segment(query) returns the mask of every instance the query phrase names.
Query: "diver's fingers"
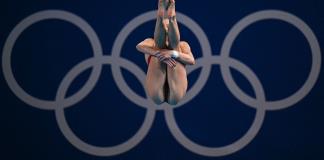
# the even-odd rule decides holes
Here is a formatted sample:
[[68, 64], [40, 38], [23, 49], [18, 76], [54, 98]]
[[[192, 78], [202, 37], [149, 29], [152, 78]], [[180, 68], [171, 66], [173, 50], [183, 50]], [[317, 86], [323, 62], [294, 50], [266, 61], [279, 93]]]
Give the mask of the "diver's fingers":
[[169, 60], [171, 59], [167, 59], [165, 60], [169, 67], [173, 68], [174, 66], [174, 64]]
[[168, 60], [168, 58], [164, 56], [162, 56], [162, 61], [167, 60]]
[[168, 58], [169, 63], [173, 66], [171, 66], [172, 68], [176, 67], [176, 61], [174, 59], [170, 58], [169, 60]]
[[163, 61], [163, 56], [160, 54], [158, 54], [157, 57], [159, 60], [159, 61]]
[[156, 57], [160, 57], [161, 55], [161, 53], [159, 52], [153, 55]]
[[170, 67], [172, 67], [172, 64], [168, 61], [162, 61]]
[[175, 66], [177, 64], [176, 59], [175, 61], [172, 57], [170, 60]]

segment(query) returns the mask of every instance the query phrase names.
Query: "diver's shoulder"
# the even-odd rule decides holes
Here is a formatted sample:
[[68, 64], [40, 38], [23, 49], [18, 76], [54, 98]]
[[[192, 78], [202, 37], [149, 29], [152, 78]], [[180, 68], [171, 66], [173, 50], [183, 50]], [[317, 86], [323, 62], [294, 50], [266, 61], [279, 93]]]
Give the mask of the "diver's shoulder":
[[187, 43], [189, 42], [183, 41], [180, 42], [180, 47], [183, 49], [190, 49], [190, 45]]

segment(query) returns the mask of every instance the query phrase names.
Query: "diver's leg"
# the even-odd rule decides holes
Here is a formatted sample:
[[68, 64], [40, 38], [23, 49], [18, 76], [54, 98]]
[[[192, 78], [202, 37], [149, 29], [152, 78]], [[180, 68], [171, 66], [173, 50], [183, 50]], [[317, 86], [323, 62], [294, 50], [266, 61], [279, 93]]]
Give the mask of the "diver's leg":
[[[165, 93], [166, 71], [166, 64], [163, 63], [159, 61], [156, 57], [152, 56], [148, 65], [148, 68], [146, 80], [146, 89], [148, 94], [156, 104], [160, 104], [164, 102], [165, 102]], [[166, 30], [164, 29], [163, 22], [165, 9], [165, 5], [164, 0], [159, 0], [158, 9], [158, 11], [156, 23], [154, 34], [154, 40], [153, 47], [157, 47], [155, 48], [160, 49], [167, 47], [165, 46], [166, 38]]]
[[161, 103], [165, 102], [166, 97], [165, 96], [165, 92], [166, 72], [166, 64], [162, 63], [155, 57], [151, 57], [151, 59], [148, 65], [148, 68], [146, 80], [146, 89], [149, 97], [151, 97], [153, 101], [157, 104], [161, 104]]
[[168, 30], [168, 37], [169, 47], [175, 50], [177, 50], [179, 49], [180, 39], [180, 34], [176, 18], [175, 3], [175, 1], [174, 0], [170, 0], [170, 3], [168, 9], [168, 14], [169, 23]]
[[[172, 105], [175, 105], [184, 97], [187, 90], [188, 83], [187, 80], [187, 75], [185, 67], [182, 63], [177, 62], [178, 64], [173, 68], [167, 67], [167, 80], [169, 88], [169, 93], [167, 99], [168, 103]], [[181, 52], [180, 41], [180, 33], [178, 27], [177, 21], [176, 20], [175, 7], [174, 0], [171, 0], [168, 12], [170, 21], [169, 25], [168, 34], [169, 42], [169, 46], [174, 50]]]
[[185, 95], [187, 90], [188, 83], [187, 79], [187, 75], [185, 67], [183, 64], [178, 62], [177, 66], [173, 68], [167, 67], [167, 82], [169, 87], [169, 91], [167, 99], [167, 102], [172, 105], [176, 105]]
[[165, 45], [167, 33], [163, 23], [165, 10], [166, 4], [165, 5], [164, 0], [159, 0], [158, 9], [157, 19], [156, 22], [154, 34], [154, 39], [156, 46], [156, 47], [161, 49], [166, 47], [166, 45]]

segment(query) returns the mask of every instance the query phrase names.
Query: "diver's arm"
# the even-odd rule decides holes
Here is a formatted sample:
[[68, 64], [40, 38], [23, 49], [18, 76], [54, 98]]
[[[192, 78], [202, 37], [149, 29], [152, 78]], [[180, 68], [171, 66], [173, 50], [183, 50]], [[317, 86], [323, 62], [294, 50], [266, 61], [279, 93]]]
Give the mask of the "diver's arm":
[[161, 50], [154, 47], [154, 40], [148, 38], [137, 45], [136, 47], [138, 51], [158, 58], [160, 62], [162, 62], [166, 64], [170, 67], [174, 68], [176, 66], [176, 62], [175, 60], [171, 58], [167, 58], [161, 55]]
[[155, 48], [154, 45], [154, 40], [152, 39], [148, 39], [150, 38], [146, 39], [137, 45], [136, 47], [138, 51], [144, 53], [144, 54], [148, 54], [154, 56], [160, 52], [160, 50]]
[[180, 45], [181, 49], [181, 53], [180, 51], [172, 50], [163, 50], [161, 51], [161, 55], [165, 58], [172, 58], [184, 64], [190, 65], [194, 65], [195, 64], [195, 60], [191, 51], [189, 44], [186, 42], [181, 42]]

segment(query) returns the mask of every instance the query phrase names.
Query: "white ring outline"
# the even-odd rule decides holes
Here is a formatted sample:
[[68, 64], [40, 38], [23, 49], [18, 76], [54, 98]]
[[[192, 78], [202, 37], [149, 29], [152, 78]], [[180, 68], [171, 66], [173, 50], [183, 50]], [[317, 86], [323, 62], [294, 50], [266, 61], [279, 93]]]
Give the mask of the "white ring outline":
[[[113, 45], [112, 52], [112, 57], [116, 58], [120, 57], [122, 47], [127, 38], [129, 34], [139, 26], [144, 23], [152, 20], [156, 19], [156, 10], [150, 11], [140, 15], [131, 20], [129, 23], [125, 25], [118, 35]], [[211, 70], [211, 65], [203, 67], [201, 71], [199, 76], [195, 83], [188, 91], [185, 97], [181, 101], [181, 102], [174, 106], [169, 105], [165, 103], [160, 105], [154, 104], [151, 99], [147, 107], [153, 108], [157, 110], [163, 110], [170, 107], [174, 108], [179, 107], [190, 101], [192, 99], [200, 92], [206, 83], [210, 74]], [[208, 57], [212, 57], [211, 47], [208, 39], [206, 35], [199, 25], [193, 20], [187, 16], [177, 11], [177, 19], [178, 23], [182, 23], [192, 31], [196, 36], [201, 46], [202, 51], [204, 58], [208, 59]], [[113, 65], [112, 68], [114, 80], [118, 82], [117, 85], [120, 91], [130, 100], [134, 103], [140, 106], [147, 106], [143, 105], [144, 99], [136, 94], [133, 90], [129, 88], [121, 73], [119, 65]], [[192, 67], [188, 69], [188, 75], [194, 70], [199, 68], [197, 67]]]
[[252, 70], [238, 60], [227, 57], [214, 56], [208, 61], [212, 61], [214, 65], [215, 64], [219, 64], [220, 66], [224, 65], [228, 65], [235, 69], [244, 75], [248, 80], [252, 86], [257, 97], [258, 101], [258, 106], [254, 120], [252, 124], [246, 133], [240, 138], [234, 142], [225, 146], [219, 147], [207, 147], [196, 143], [189, 139], [181, 130], [177, 124], [174, 113], [172, 108], [165, 110], [165, 115], [167, 124], [172, 134], [175, 138], [181, 145], [194, 153], [205, 156], [218, 157], [227, 155], [232, 154], [240, 150], [250, 143], [255, 137], [259, 131], [263, 122], [265, 115], [266, 110], [262, 107], [265, 102], [265, 94], [260, 82], [257, 77]]
[[[280, 20], [288, 23], [292, 25], [302, 32], [309, 44], [311, 49], [312, 55], [312, 64], [311, 71], [307, 79], [302, 87], [292, 95], [286, 98], [280, 100], [272, 101], [266, 101], [265, 106], [264, 107], [268, 110], [277, 110], [286, 108], [291, 106], [295, 104], [304, 98], [309, 93], [316, 83], [318, 79], [320, 73], [321, 67], [321, 52], [320, 48], [319, 43], [315, 35], [309, 26], [303, 21], [294, 15], [287, 12], [276, 10], [266, 10], [253, 13], [247, 16], [234, 25], [227, 35], [222, 46], [221, 51], [221, 56], [228, 57], [230, 56], [230, 50], [232, 46], [234, 41], [241, 32], [247, 27], [252, 24], [262, 20], [266, 20], [271, 19]], [[221, 72], [226, 85], [234, 96], [245, 104], [253, 108], [257, 108], [258, 104], [255, 99], [251, 97], [243, 91], [238, 86], [234, 80], [231, 74], [230, 70], [228, 66], [222, 65], [221, 68]]]
[[[227, 36], [223, 44], [221, 52], [221, 56], [211, 56], [207, 58], [201, 58], [197, 60], [202, 67], [207, 64], [220, 64], [222, 73], [225, 83], [234, 96], [246, 104], [246, 102], [241, 100], [246, 96], [243, 91], [239, 88], [231, 77], [230, 72], [227, 75], [226, 71], [229, 67], [233, 67], [239, 71], [248, 75], [246, 76], [254, 89], [258, 100], [252, 99], [254, 105], [249, 105], [257, 110], [256, 117], [252, 125], [246, 134], [238, 141], [230, 145], [223, 147], [214, 148], [201, 146], [196, 144], [183, 135], [181, 131], [178, 127], [174, 118], [173, 111], [174, 108], [164, 108], [168, 126], [175, 138], [186, 148], [198, 154], [209, 156], [224, 156], [236, 152], [248, 144], [256, 135], [260, 128], [264, 118], [265, 110], [274, 110], [286, 108], [298, 102], [308, 94], [317, 81], [320, 70], [321, 62], [321, 54], [318, 42], [314, 34], [305, 22], [291, 14], [286, 12], [273, 10], [269, 10], [263, 11], [256, 12], [244, 18], [235, 25]], [[304, 35], [309, 42], [312, 50], [313, 58], [312, 70], [306, 82], [302, 88], [290, 97], [283, 100], [272, 102], [266, 102], [262, 86], [256, 75], [252, 71], [252, 70], [239, 61], [229, 57], [230, 46], [240, 31], [238, 33], [235, 27], [241, 27], [242, 30], [250, 24], [244, 26], [245, 23], [254, 23], [252, 19], [252, 22], [248, 22], [253, 16], [260, 16], [257, 21], [265, 19], [277, 19], [285, 21], [285, 18], [292, 18], [298, 25], [292, 24], [304, 33], [303, 31], [305, 30], [310, 33]], [[50, 109], [55, 106], [62, 106], [57, 108], [56, 109], [56, 115], [61, 116], [57, 121], [65, 121], [63, 109], [76, 103], [83, 98], [93, 89], [98, 78], [95, 76], [91, 76], [84, 87], [76, 94], [72, 96], [79, 99], [74, 100], [64, 99], [64, 95], [61, 90], [67, 89], [67, 83], [77, 75], [72, 75], [76, 72], [69, 72], [69, 76], [65, 77], [60, 86], [60, 92], [58, 92], [57, 99], [62, 99], [55, 102], [43, 101], [30, 96], [22, 90], [18, 84], [16, 85], [9, 84], [7, 74], [5, 78], [10, 87], [17, 96], [29, 105], [42, 109]], [[3, 63], [3, 66], [4, 74], [8, 66], [12, 74], [10, 63], [10, 56], [14, 43], [24, 29], [28, 27], [31, 23], [21, 30], [21, 23], [33, 16], [29, 16], [16, 26], [7, 39], [3, 52], [3, 62], [5, 58], [9, 60], [7, 64]], [[125, 147], [118, 148], [118, 146], [111, 150], [107, 149], [113, 154], [107, 154], [104, 148], [96, 147], [84, 143], [84, 149], [87, 153], [98, 155], [102, 154], [102, 156], [119, 154], [125, 151], [121, 151], [126, 149], [126, 151], [136, 146], [136, 144], [132, 146], [123, 144]], [[101, 51], [101, 46], [99, 40], [90, 25], [89, 25], [83, 20], [73, 14], [63, 11], [43, 11], [43, 13], [52, 13], [52, 15], [48, 14], [46, 19], [56, 19], [55, 14], [64, 14], [76, 18], [73, 20], [78, 20], [85, 24], [90, 34], [92, 30], [95, 36], [91, 35], [93, 39], [90, 38], [90, 42], [98, 40], [99, 49]], [[111, 57], [105, 56], [96, 56], [98, 53], [102, 54], [102, 52], [94, 52], [95, 57], [80, 63], [72, 70], [79, 70], [78, 72], [82, 72], [76, 67], [81, 67], [85, 63], [94, 59], [99, 60], [110, 59]], [[148, 109], [147, 115], [143, 124], [140, 130], [137, 134], [145, 129], [144, 123], [150, 123], [150, 116], [154, 118], [155, 110], [148, 107], [143, 107]], [[132, 62], [114, 56], [114, 51], [112, 56], [115, 60], [111, 63], [114, 68], [113, 62], [115, 61], [122, 62], [131, 66], [135, 66]], [[145, 135], [141, 134], [140, 138], [130, 138], [139, 143], [144, 138], [151, 126], [149, 126], [145, 132], [144, 130]], [[234, 85], [241, 93], [236, 93], [229, 85], [229, 81], [233, 81]], [[101, 70], [102, 64], [99, 66], [100, 63], [95, 63], [90, 67], [100, 67], [100, 72]], [[13, 89], [20, 88], [23, 96], [21, 98], [21, 93], [15, 93], [18, 91]], [[195, 69], [197, 69], [195, 66], [188, 69], [189, 73]], [[138, 67], [134, 67], [135, 72], [139, 72]], [[39, 12], [32, 15], [42, 16]], [[62, 20], [69, 21], [64, 17], [60, 17]], [[118, 64], [118, 71], [120, 67], [126, 67]], [[45, 103], [46, 107], [38, 106]], [[297, 26], [300, 25], [305, 28], [301, 29]], [[270, 103], [276, 104], [270, 108]], [[278, 104], [284, 104], [287, 106], [281, 106]], [[34, 22], [35, 23], [38, 21], [43, 20], [41, 16], [41, 19]], [[78, 93], [82, 98], [78, 98]], [[59, 122], [59, 125], [65, 124], [60, 122]], [[298, 93], [301, 91], [305, 91], [302, 93]], [[225, 52], [228, 48], [228, 53]], [[223, 62], [218, 61], [223, 59]], [[102, 63], [110, 63], [108, 62], [102, 62]], [[192, 96], [190, 100], [195, 97]], [[255, 125], [258, 127], [251, 127]], [[93, 47], [94, 50], [98, 49]], [[13, 76], [8, 78], [14, 78]], [[27, 94], [27, 100], [25, 94]], [[259, 118], [259, 121], [255, 120]], [[206, 84], [203, 84], [202, 87]], [[243, 24], [243, 26], [239, 26]], [[96, 73], [92, 74], [96, 75]]]
[[[58, 125], [61, 131], [68, 141], [77, 148], [82, 151], [89, 154], [99, 156], [114, 156], [126, 152], [134, 147], [140, 143], [145, 137], [149, 131], [153, 123], [155, 115], [155, 110], [148, 108], [144, 121], [137, 133], [125, 142], [115, 146], [103, 147], [98, 147], [87, 143], [82, 140], [75, 135], [69, 126], [66, 120], [64, 113], [64, 104], [55, 109], [55, 114]], [[56, 102], [64, 102], [65, 97], [69, 86], [78, 75], [87, 69], [97, 65], [109, 64], [113, 64], [116, 62], [116, 58], [112, 58], [111, 56], [104, 56], [96, 58], [91, 58], [84, 61], [75, 66], [65, 77], [59, 87], [56, 98]], [[117, 60], [124, 63], [123, 67], [128, 70], [132, 72], [140, 72], [137, 67], [134, 67], [135, 65], [129, 61], [124, 59]], [[139, 80], [144, 75], [134, 74]]]
[[[12, 50], [16, 41], [25, 29], [37, 22], [50, 19], [57, 19], [61, 20], [66, 21], [73, 24], [79, 28], [85, 33], [89, 40], [93, 51], [94, 57], [102, 56], [102, 49], [99, 38], [96, 33], [88, 23], [84, 20], [76, 15], [69, 12], [58, 10], [48, 10], [35, 13], [29, 16], [24, 19], [18, 24], [14, 28], [9, 35], [5, 43], [3, 51], [2, 64], [4, 76], [7, 83], [10, 88], [17, 97], [26, 103], [37, 108], [47, 110], [54, 110], [56, 106], [58, 106], [56, 101], [43, 100], [30, 95], [21, 88], [14, 77], [13, 72], [11, 66], [11, 58]], [[64, 106], [70, 106], [76, 103], [85, 97], [95, 85], [99, 78], [102, 66], [95, 65], [91, 73], [89, 78], [85, 84], [78, 92], [66, 99], [64, 99]]]

